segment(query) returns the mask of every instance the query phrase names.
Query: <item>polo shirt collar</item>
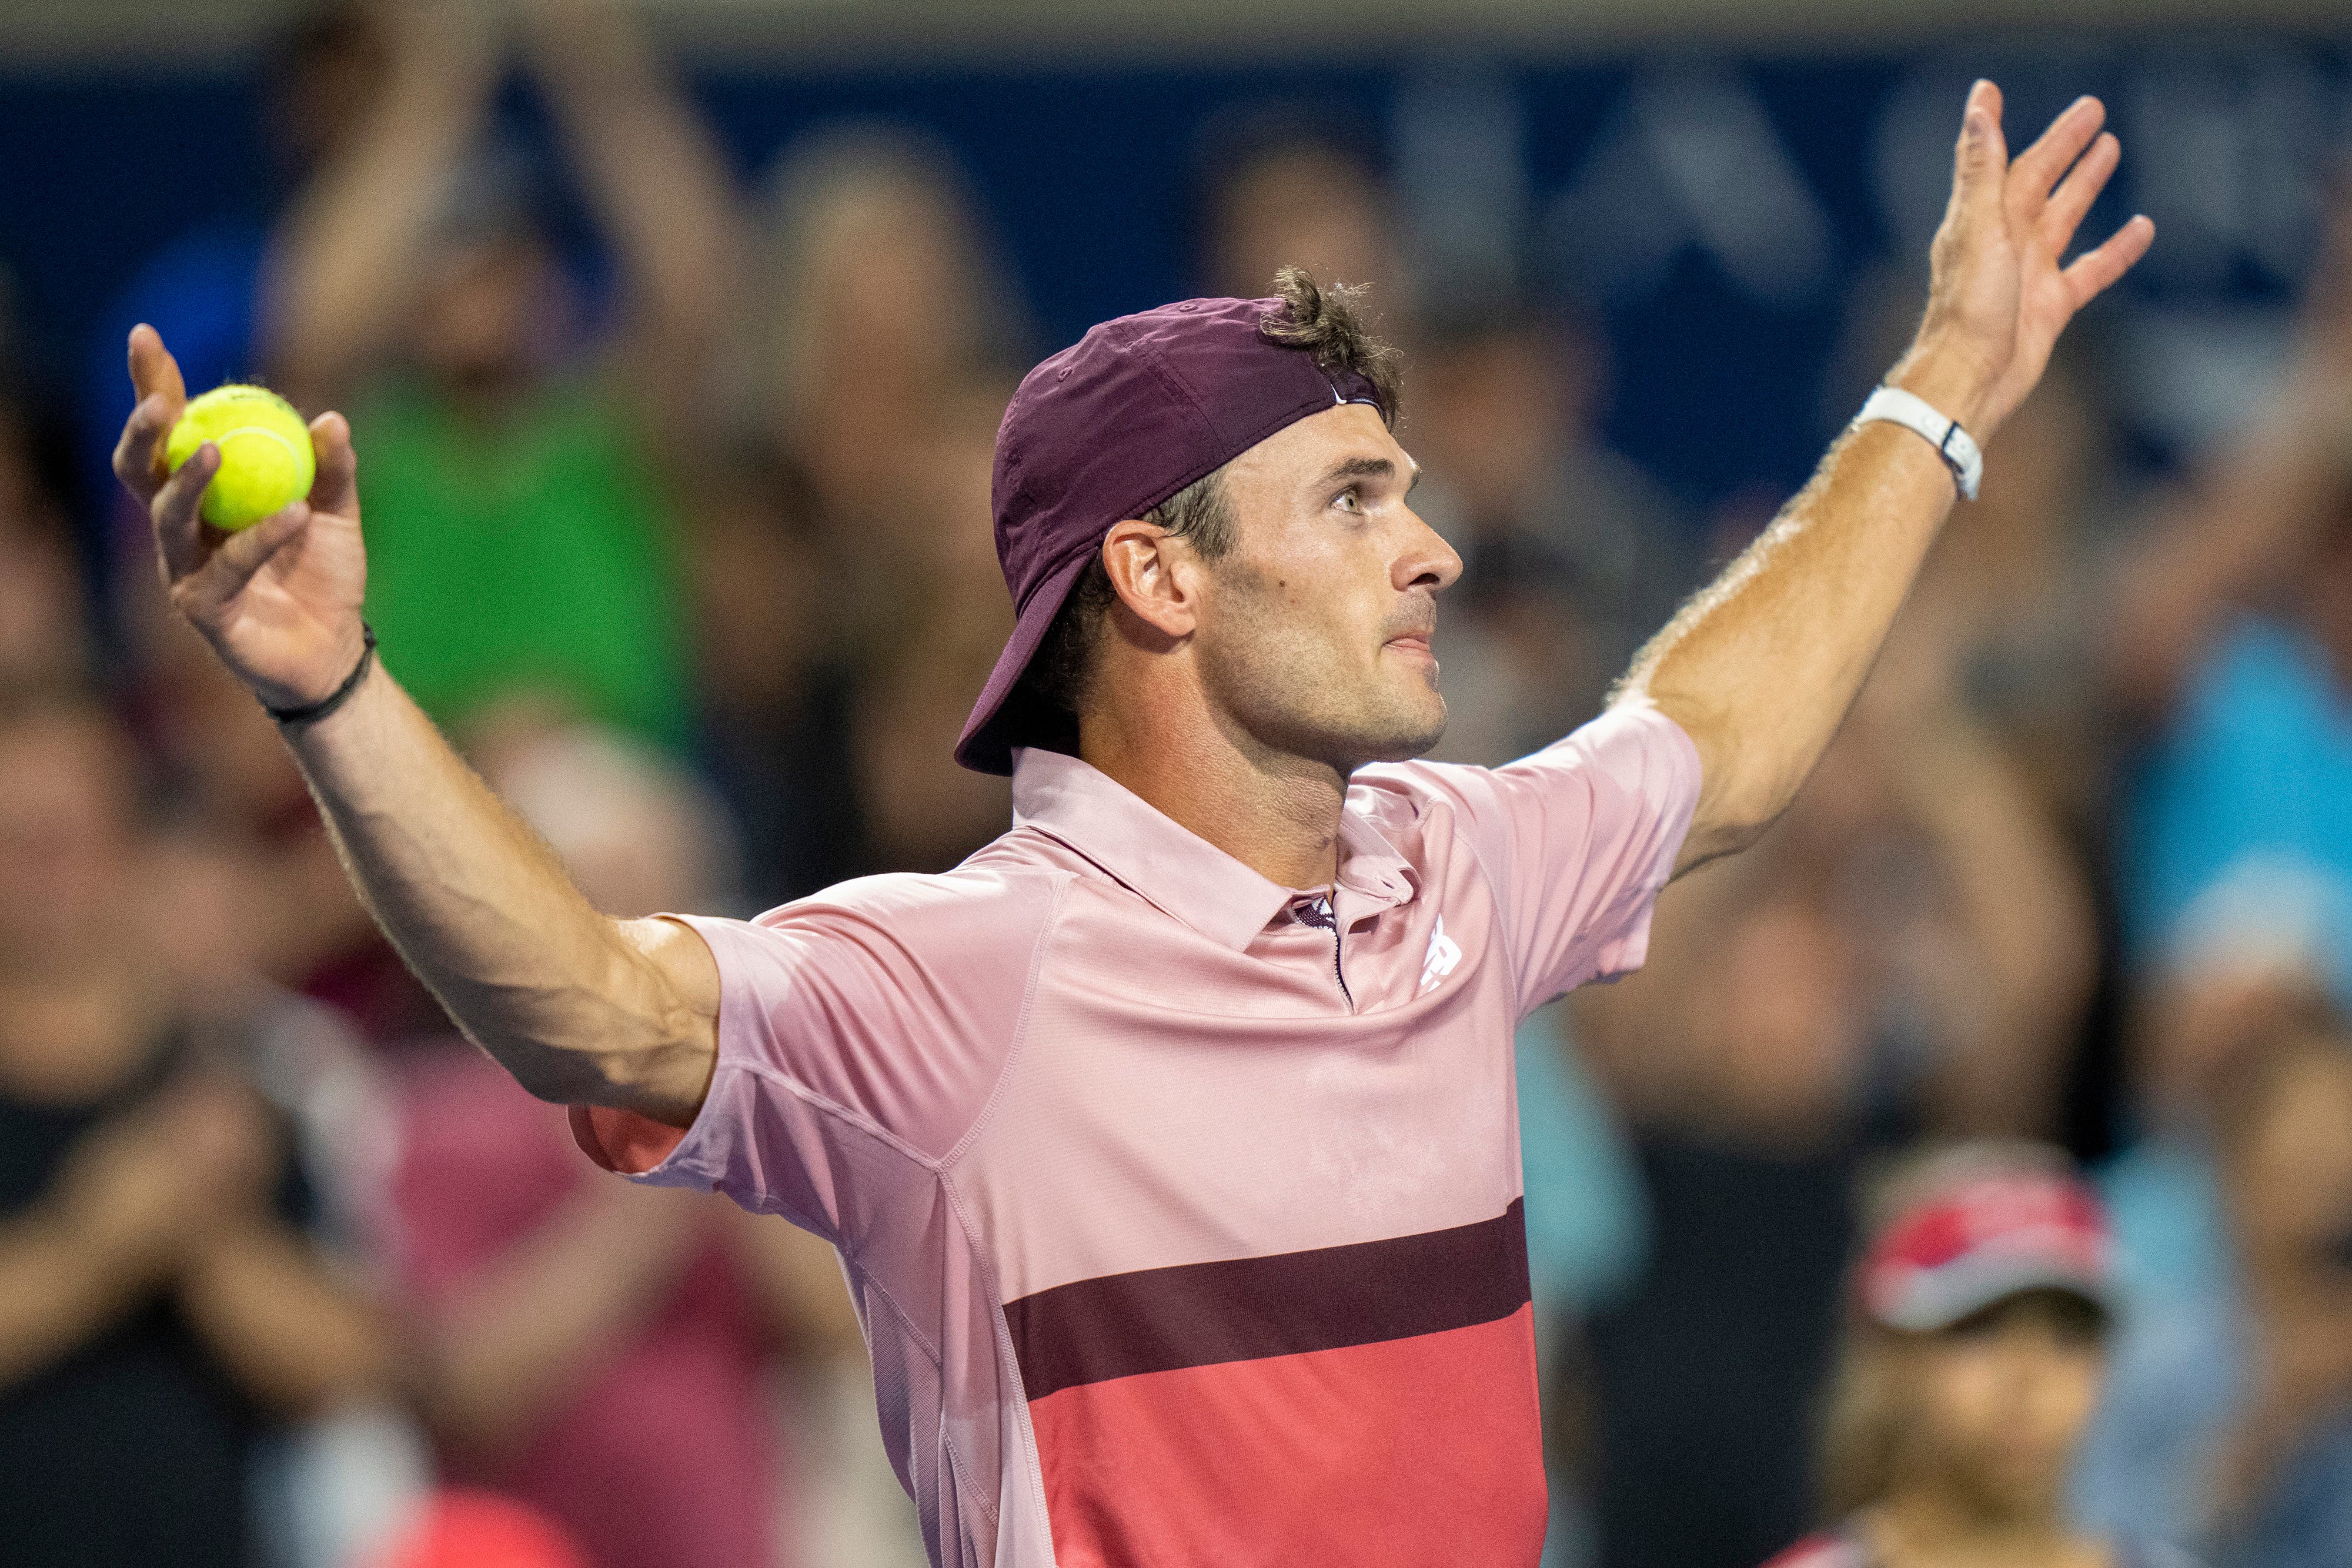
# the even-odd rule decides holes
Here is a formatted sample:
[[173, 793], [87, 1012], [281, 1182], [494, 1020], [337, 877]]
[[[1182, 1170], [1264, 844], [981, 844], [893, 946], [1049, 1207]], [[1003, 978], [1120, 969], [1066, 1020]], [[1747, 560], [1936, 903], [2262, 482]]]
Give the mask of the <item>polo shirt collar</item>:
[[[1033, 747], [1013, 750], [1013, 825], [1037, 829], [1069, 846], [1161, 911], [1234, 952], [1243, 950], [1302, 893], [1273, 882], [1178, 823], [1084, 760], [1055, 750]], [[1341, 815], [1339, 883], [1343, 921], [1402, 904], [1413, 897], [1418, 880], [1412, 867], [1361, 811], [1348, 808]]]

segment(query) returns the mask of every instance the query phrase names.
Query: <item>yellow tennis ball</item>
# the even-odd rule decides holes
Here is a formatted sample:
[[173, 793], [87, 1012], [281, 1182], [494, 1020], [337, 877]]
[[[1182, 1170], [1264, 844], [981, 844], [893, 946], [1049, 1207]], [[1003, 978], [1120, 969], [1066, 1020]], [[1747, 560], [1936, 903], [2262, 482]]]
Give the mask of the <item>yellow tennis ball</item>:
[[298, 412], [279, 396], [258, 385], [231, 383], [194, 398], [168, 435], [165, 453], [168, 468], [174, 473], [208, 440], [219, 447], [220, 464], [202, 496], [201, 513], [205, 520], [227, 532], [244, 528], [308, 496], [315, 476], [315, 454], [307, 426]]

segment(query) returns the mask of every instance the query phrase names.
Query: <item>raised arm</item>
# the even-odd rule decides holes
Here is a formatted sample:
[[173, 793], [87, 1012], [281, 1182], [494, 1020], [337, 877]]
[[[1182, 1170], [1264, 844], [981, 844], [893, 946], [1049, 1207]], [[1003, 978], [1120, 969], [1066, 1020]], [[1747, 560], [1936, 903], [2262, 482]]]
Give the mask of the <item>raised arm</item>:
[[[622, 1107], [682, 1128], [698, 1108], [717, 1056], [718, 968], [699, 936], [672, 921], [614, 921], [593, 909], [548, 848], [474, 775], [385, 670], [373, 664], [342, 706], [316, 722], [288, 727], [287, 737], [362, 899], [396, 947], [467, 1033], [541, 1100]], [[230, 669], [268, 706], [291, 708], [327, 698], [362, 662], [365, 561], [359, 521], [355, 462], [345, 422], [331, 413], [312, 423], [319, 476], [310, 498], [238, 534], [223, 536], [199, 523], [196, 505], [219, 457], [209, 443], [167, 482], [161, 465], [163, 440], [185, 401], [180, 372], [152, 328], [138, 328], [131, 341], [131, 375], [140, 399], [115, 456], [118, 477], [151, 510], [168, 595]]]
[[2286, 374], [2265, 407], [2210, 460], [2158, 519], [2122, 575], [2107, 664], [2110, 685], [2136, 718], [2158, 723], [2212, 644], [2237, 615], [2288, 600], [2313, 550], [2339, 522], [2352, 492], [2352, 204], [2345, 204], [2335, 214]]
[[[1615, 698], [1652, 700], [1691, 735], [1702, 759], [1702, 793], [1677, 872], [1748, 844], [1788, 806], [1849, 708], [1957, 493], [1951, 474], [1932, 444], [1906, 428], [1879, 422], [1849, 431], [1833, 444], [1810, 484], [1712, 586], [1695, 598], [1639, 655]], [[2057, 335], [2077, 310], [2120, 277], [2148, 247], [2154, 225], [2137, 216], [2100, 246], [2062, 267], [2059, 261], [2120, 155], [2096, 99], [2079, 99], [2012, 163], [2002, 138], [1999, 89], [1979, 81], [1968, 98], [1950, 203], [1933, 246], [1930, 300], [1916, 342], [1887, 381], [1919, 396], [1984, 443], [2040, 379]]]
[[627, 349], [649, 392], [648, 412], [687, 414], [735, 300], [746, 245], [733, 185], [722, 157], [675, 78], [662, 68], [639, 29], [609, 0], [531, 0], [520, 12], [522, 42], [600, 225], [621, 265], [627, 300]]
[[356, 368], [369, 362], [407, 319], [419, 287], [425, 246], [460, 161], [485, 122], [499, 73], [499, 51], [469, 5], [383, 6], [391, 51], [389, 79], [354, 134], [309, 182], [274, 239], [262, 304], [266, 357], [278, 386], [299, 402], [340, 396]]

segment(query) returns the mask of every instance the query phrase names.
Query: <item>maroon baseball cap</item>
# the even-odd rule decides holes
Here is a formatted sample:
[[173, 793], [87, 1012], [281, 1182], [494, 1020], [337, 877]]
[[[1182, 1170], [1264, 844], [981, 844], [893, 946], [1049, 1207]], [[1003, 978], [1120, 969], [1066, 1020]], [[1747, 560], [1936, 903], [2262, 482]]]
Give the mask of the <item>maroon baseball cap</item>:
[[1116, 522], [1146, 513], [1277, 431], [1312, 413], [1353, 401], [1382, 406], [1370, 381], [1354, 371], [1326, 371], [1309, 350], [1280, 343], [1260, 329], [1286, 305], [1279, 298], [1191, 299], [1105, 322], [1030, 371], [1011, 400], [995, 446], [992, 498], [999, 560], [1016, 611], [1016, 625], [967, 722], [954, 756], [967, 768], [1010, 774], [1013, 747], [1034, 743], [1041, 716], [1008, 710], [1008, 702], [1071, 589]]

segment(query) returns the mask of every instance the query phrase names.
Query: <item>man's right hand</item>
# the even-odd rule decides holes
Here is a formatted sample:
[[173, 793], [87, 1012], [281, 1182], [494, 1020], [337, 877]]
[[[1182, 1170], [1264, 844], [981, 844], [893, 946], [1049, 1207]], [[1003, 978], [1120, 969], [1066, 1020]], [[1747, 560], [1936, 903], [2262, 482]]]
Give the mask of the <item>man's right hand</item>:
[[310, 424], [317, 458], [316, 476], [310, 496], [241, 532], [224, 533], [201, 521], [198, 503], [221, 458], [208, 442], [174, 474], [167, 474], [163, 454], [166, 436], [185, 408], [186, 392], [179, 368], [153, 328], [142, 324], [130, 335], [130, 371], [139, 399], [113, 456], [117, 477], [151, 515], [165, 588], [173, 605], [205, 638], [228, 667], [268, 706], [290, 708], [329, 696], [357, 665], [363, 648], [361, 617], [366, 574], [352, 450], [347, 423], [339, 413], [323, 413]]

